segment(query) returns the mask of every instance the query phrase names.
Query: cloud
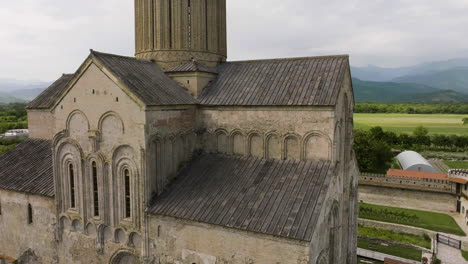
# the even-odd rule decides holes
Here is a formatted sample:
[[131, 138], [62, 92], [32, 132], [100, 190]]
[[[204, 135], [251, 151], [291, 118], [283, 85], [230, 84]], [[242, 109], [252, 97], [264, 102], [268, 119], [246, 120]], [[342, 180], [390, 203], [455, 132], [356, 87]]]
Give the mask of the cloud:
[[[371, 64], [392, 67], [415, 64], [420, 62], [468, 56], [468, 36], [465, 31], [468, 26], [468, 1], [464, 0], [319, 0], [254, 0], [228, 0], [228, 33], [229, 55], [230, 60], [338, 54], [350, 54], [353, 65], [364, 65]], [[42, 0], [3, 1], [0, 11], [0, 78], [33, 79], [52, 80], [64, 72], [74, 72], [88, 55], [90, 49], [132, 56], [134, 49], [134, 23], [133, 0], [86, 0], [76, 1]]]

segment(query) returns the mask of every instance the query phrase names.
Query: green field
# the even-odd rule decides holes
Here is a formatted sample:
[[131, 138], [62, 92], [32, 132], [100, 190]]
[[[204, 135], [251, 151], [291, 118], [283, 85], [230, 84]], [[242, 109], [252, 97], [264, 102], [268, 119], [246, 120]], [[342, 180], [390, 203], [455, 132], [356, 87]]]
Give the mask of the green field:
[[452, 217], [446, 214], [424, 211], [383, 206], [363, 203], [359, 203], [359, 218], [405, 225], [417, 227], [426, 229], [438, 232], [442, 232], [462, 236], [467, 236]]
[[400, 246], [381, 244], [366, 239], [358, 238], [358, 248], [366, 249], [379, 252], [390, 255], [404, 258], [413, 260], [420, 261], [422, 256], [422, 251], [417, 249], [404, 247]]
[[444, 163], [451, 169], [468, 169], [468, 161], [451, 161], [445, 160]]
[[463, 125], [462, 119], [468, 116], [468, 115], [435, 114], [354, 114], [355, 128], [362, 129], [369, 129], [375, 126], [380, 126], [387, 131], [392, 131], [396, 133], [404, 133], [411, 134], [416, 127], [421, 125], [429, 129], [429, 134], [445, 134], [468, 135], [468, 125]]
[[358, 235], [363, 237], [383, 239], [402, 243], [406, 244], [415, 245], [426, 248], [431, 249], [431, 238], [428, 236], [421, 236], [403, 233], [386, 230], [374, 228], [370, 227], [358, 226]]

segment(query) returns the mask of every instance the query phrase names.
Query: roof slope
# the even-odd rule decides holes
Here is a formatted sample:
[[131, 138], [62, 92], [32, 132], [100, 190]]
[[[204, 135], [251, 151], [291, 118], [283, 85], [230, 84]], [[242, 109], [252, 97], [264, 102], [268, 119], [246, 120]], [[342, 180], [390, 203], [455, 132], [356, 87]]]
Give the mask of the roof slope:
[[184, 219], [266, 234], [306, 241], [310, 241], [322, 204], [321, 198], [322, 191], [327, 189], [329, 177], [333, 170], [331, 162], [290, 161], [274, 160], [206, 154], [198, 158], [180, 174], [178, 178], [163, 195], [157, 198], [149, 209], [152, 214], [169, 216]]
[[183, 105], [196, 104], [197, 100], [187, 91], [176, 82], [166, 75], [161, 68], [151, 61], [103, 53], [92, 51], [92, 56], [102, 63], [104, 67], [108, 69], [113, 74], [133, 93], [145, 104], [150, 106], [159, 105]]
[[188, 72], [203, 72], [212, 73], [216, 73], [218, 72], [214, 69], [212, 69], [196, 61], [190, 61], [190, 62], [176, 66], [168, 70], [166, 70], [166, 73]]
[[260, 106], [332, 106], [336, 104], [339, 90], [342, 85], [345, 72], [349, 70], [349, 61], [348, 56], [335, 56], [331, 57], [317, 57], [251, 61], [228, 62], [223, 64], [218, 68], [219, 74], [215, 83], [206, 89], [200, 98], [201, 104], [206, 105], [227, 105]]
[[0, 156], [0, 188], [16, 191], [53, 197], [55, 193], [54, 188], [52, 161], [51, 141], [47, 140], [32, 139], [28, 139], [17, 145], [15, 148]]
[[28, 104], [27, 109], [48, 109], [52, 107], [56, 102], [66, 91], [66, 86], [71, 79], [73, 78], [74, 74], [64, 74], [52, 84], [32, 101]]

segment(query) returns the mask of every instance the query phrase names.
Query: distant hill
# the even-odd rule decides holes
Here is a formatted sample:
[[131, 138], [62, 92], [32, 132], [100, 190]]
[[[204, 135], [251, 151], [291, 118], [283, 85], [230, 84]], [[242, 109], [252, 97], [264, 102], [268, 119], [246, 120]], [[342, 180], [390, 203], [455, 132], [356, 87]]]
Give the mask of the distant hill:
[[420, 64], [414, 66], [394, 68], [385, 68], [372, 65], [364, 67], [351, 67], [353, 77], [363, 80], [384, 82], [385, 81], [391, 81], [400, 77], [409, 76], [431, 74], [437, 72], [446, 71], [458, 68], [468, 67], [468, 58], [460, 58], [458, 59], [452, 59], [444, 61], [439, 61], [431, 62]]
[[421, 84], [388, 82], [383, 82], [363, 81], [353, 77], [353, 84], [356, 102], [373, 102], [392, 103], [415, 102], [468, 102], [468, 95], [463, 94], [455, 91], [443, 90], [426, 85]]
[[0, 103], [23, 102], [31, 101], [33, 99], [38, 95], [51, 84], [51, 82], [33, 81], [25, 81], [6, 79], [0, 79]]
[[11, 96], [25, 100], [30, 101], [37, 97], [43, 90], [44, 92], [44, 88], [36, 88], [34, 89], [17, 90], [9, 93]]
[[26, 101], [19, 98], [17, 98], [11, 95], [6, 93], [0, 92], [0, 104], [5, 104], [17, 102], [24, 102]]
[[468, 67], [459, 67], [446, 70], [415, 75], [408, 75], [397, 78], [391, 81], [402, 83], [415, 83], [427, 85], [444, 90], [453, 90], [462, 93], [468, 94]]

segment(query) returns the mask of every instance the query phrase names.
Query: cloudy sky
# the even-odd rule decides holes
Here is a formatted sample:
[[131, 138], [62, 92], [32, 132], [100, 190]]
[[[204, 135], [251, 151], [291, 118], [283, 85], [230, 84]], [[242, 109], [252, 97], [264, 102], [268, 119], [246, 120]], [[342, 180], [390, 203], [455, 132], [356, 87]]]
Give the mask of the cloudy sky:
[[[228, 40], [229, 60], [339, 54], [351, 54], [351, 64], [358, 66], [371, 64], [386, 67], [405, 66], [433, 60], [445, 60], [451, 58], [468, 57], [468, 0], [228, 0]], [[54, 80], [63, 72], [74, 72], [89, 53], [89, 49], [125, 55], [133, 55], [134, 45], [133, 18], [133, 0], [0, 0], [0, 78], [21, 79]]]

